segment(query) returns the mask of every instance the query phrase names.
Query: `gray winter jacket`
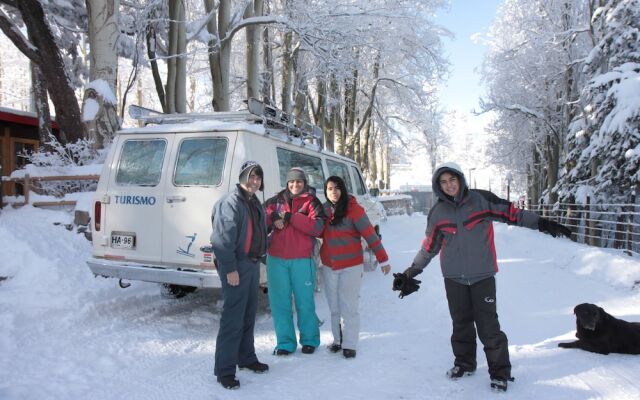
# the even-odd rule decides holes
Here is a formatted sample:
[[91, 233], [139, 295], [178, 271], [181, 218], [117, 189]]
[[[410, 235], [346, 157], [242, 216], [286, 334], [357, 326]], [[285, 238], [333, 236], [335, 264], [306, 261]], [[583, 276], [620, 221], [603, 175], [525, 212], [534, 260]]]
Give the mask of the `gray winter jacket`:
[[[211, 216], [213, 229], [211, 240], [213, 250], [220, 272], [226, 274], [237, 270], [241, 262], [247, 260], [253, 234], [255, 233], [252, 227], [248, 201], [244, 196], [238, 184], [235, 189], [225, 195], [214, 205]], [[251, 201], [256, 202], [260, 220], [264, 228], [257, 231], [264, 234], [262, 242], [266, 245], [266, 218], [264, 209], [255, 195]]]
[[[538, 229], [538, 215], [532, 212], [516, 208], [513, 204], [488, 191], [469, 189], [462, 171], [445, 164], [434, 173], [432, 181], [433, 189], [439, 200], [429, 212], [426, 236], [420, 250], [414, 259], [412, 266], [420, 272], [427, 266], [433, 257], [440, 253], [440, 263], [443, 276], [465, 284], [472, 284], [495, 274], [498, 270], [492, 221], [504, 222], [511, 225], [523, 226], [533, 229]], [[444, 171], [456, 174], [460, 180], [460, 194], [457, 199], [449, 197], [440, 189], [439, 178]]]

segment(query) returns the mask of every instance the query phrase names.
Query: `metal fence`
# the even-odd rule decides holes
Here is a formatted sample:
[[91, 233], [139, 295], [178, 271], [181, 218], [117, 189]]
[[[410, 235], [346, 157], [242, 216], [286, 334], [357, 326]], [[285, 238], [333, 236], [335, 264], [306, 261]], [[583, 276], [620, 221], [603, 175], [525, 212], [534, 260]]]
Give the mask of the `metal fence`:
[[563, 203], [532, 205], [531, 210], [545, 217], [565, 225], [573, 232], [572, 240], [598, 247], [620, 249], [630, 256], [640, 256], [640, 204], [604, 204], [598, 203], [592, 204], [588, 197], [585, 204]]

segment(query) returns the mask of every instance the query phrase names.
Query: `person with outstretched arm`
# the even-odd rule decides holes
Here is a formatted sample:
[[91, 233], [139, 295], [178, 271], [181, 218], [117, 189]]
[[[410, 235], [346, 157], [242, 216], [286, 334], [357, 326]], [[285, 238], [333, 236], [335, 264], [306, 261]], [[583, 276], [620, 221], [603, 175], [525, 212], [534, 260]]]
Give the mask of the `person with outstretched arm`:
[[495, 275], [498, 271], [493, 226], [494, 221], [535, 229], [553, 236], [570, 236], [571, 232], [567, 227], [539, 216], [533, 212], [516, 208], [512, 203], [497, 196], [490, 191], [470, 189], [467, 185], [462, 169], [455, 162], [447, 162], [436, 168], [432, 178], [432, 187], [438, 200], [429, 213], [425, 238], [410, 267], [403, 272], [394, 274], [393, 290], [399, 290], [401, 298], [419, 289], [420, 281], [415, 279], [436, 255], [440, 254], [440, 262], [453, 328], [451, 343], [455, 358], [454, 365], [445, 375], [454, 380], [474, 373], [476, 369], [476, 334], [483, 344], [488, 366], [492, 390], [506, 391], [508, 381], [513, 381], [509, 357], [507, 336], [501, 331], [497, 312]]

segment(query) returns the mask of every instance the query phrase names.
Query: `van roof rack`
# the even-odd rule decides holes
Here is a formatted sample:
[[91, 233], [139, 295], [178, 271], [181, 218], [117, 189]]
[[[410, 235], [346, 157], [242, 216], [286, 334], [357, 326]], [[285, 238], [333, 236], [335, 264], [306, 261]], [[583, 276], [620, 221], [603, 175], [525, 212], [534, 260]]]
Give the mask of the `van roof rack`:
[[224, 112], [167, 114], [141, 106], [129, 105], [128, 110], [129, 116], [133, 119], [140, 120], [146, 124], [172, 124], [190, 122], [201, 120], [213, 120], [229, 122], [246, 122], [262, 124], [267, 132], [274, 131], [279, 131], [287, 134], [290, 139], [294, 137], [316, 145], [323, 149], [323, 132], [319, 127], [254, 98], [249, 98], [247, 102], [247, 110]]

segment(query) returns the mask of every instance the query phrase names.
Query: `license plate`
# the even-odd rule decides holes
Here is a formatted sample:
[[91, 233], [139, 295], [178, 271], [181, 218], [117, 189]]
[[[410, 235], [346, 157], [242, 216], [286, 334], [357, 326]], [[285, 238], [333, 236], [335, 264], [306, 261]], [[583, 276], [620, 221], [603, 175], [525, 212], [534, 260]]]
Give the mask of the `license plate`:
[[135, 235], [125, 234], [115, 234], [115, 233], [111, 235], [111, 248], [119, 248], [130, 249], [135, 247]]

